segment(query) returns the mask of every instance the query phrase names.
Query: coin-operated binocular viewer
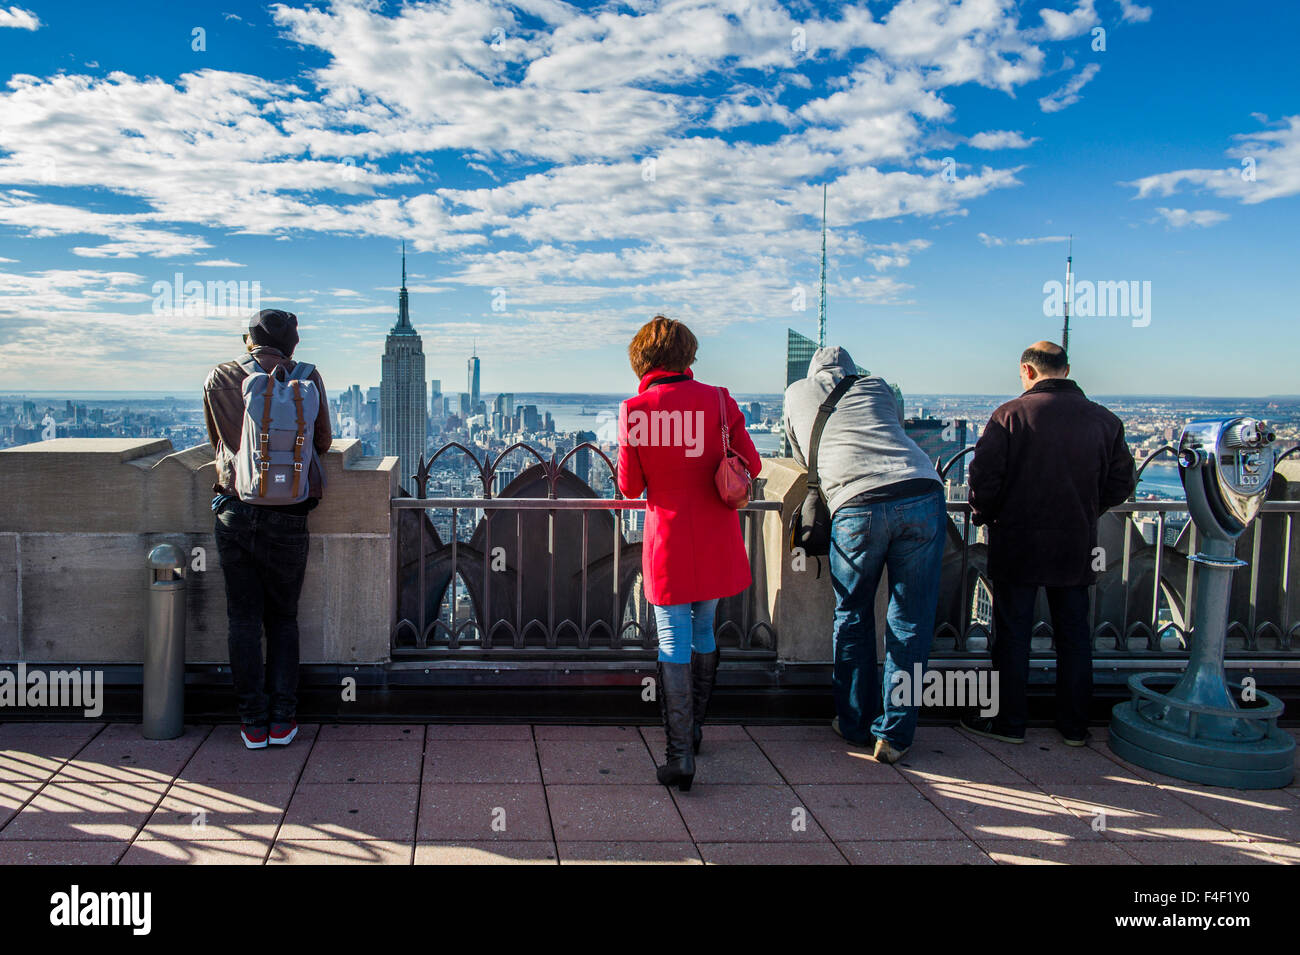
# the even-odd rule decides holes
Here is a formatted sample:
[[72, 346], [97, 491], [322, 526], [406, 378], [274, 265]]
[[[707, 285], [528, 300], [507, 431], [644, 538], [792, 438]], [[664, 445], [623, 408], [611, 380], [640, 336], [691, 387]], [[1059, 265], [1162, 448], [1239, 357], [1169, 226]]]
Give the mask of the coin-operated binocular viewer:
[[1267, 491], [1274, 468], [1273, 435], [1266, 424], [1248, 417], [1191, 422], [1184, 430], [1179, 443], [1179, 467], [1190, 514], [1198, 532], [1199, 552], [1190, 558], [1196, 565], [1196, 594], [1188, 667], [1172, 688], [1163, 693], [1151, 685], [1171, 682], [1170, 674], [1138, 673], [1127, 681], [1133, 698], [1114, 707], [1110, 728], [1110, 747], [1116, 754], [1133, 763], [1169, 775], [1206, 784], [1248, 789], [1286, 787], [1294, 776], [1295, 739], [1276, 725], [1284, 707], [1276, 696], [1226, 680], [1224, 658], [1233, 570], [1246, 565], [1234, 555], [1236, 541], [1256, 516]]

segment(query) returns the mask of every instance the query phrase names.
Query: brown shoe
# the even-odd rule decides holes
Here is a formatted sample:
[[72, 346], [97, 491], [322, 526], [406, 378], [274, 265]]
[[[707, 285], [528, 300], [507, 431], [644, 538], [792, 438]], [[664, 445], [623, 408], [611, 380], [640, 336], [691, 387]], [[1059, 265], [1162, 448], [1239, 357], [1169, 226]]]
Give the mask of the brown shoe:
[[885, 739], [877, 738], [874, 750], [874, 757], [877, 761], [888, 764], [898, 763], [908, 752], [908, 748], [897, 749]]

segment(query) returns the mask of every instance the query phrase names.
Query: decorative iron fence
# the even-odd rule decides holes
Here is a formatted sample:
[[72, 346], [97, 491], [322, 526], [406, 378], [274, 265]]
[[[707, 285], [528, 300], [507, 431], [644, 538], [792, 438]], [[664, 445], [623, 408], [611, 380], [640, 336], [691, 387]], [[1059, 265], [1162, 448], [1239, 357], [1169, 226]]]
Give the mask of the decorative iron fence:
[[[392, 499], [398, 518], [398, 606], [392, 637], [393, 658], [539, 656], [550, 659], [649, 655], [656, 647], [653, 618], [640, 587], [641, 554], [634, 524], [646, 501], [601, 496], [568, 466], [584, 454], [602, 461], [614, 486], [615, 466], [597, 445], [585, 443], [549, 458], [526, 444], [514, 444], [489, 461], [461, 444], [448, 444], [419, 465], [416, 496]], [[1177, 660], [1184, 654], [1194, 621], [1196, 532], [1183, 501], [1129, 501], [1103, 515], [1098, 527], [1103, 566], [1092, 592], [1091, 628], [1097, 665], [1149, 665], [1153, 659]], [[1286, 478], [1277, 477], [1259, 517], [1238, 542], [1238, 555], [1250, 565], [1234, 575], [1228, 642], [1228, 660], [1300, 666], [1300, 571], [1292, 557], [1300, 530], [1300, 500], [1289, 500]], [[982, 529], [973, 527], [967, 502], [951, 499], [932, 658], [937, 661], [986, 660], [992, 635], [992, 593]], [[778, 635], [767, 617], [766, 560], [789, 558], [785, 553], [765, 555], [759, 532], [769, 513], [781, 514], [782, 501], [755, 500], [739, 513], [754, 582], [748, 591], [720, 603], [715, 633], [729, 656], [771, 660], [779, 657]], [[451, 451], [463, 455], [482, 492], [473, 496], [426, 496], [434, 464]], [[1054, 637], [1045, 598], [1040, 594], [1032, 643], [1035, 657], [1051, 660]], [[532, 462], [494, 495], [493, 486], [509, 454], [531, 455]], [[942, 465], [941, 477], [974, 448], [968, 447]], [[1167, 446], [1144, 460], [1138, 476], [1155, 459], [1174, 450]]]
[[[1158, 658], [1176, 659], [1186, 653], [1195, 602], [1196, 531], [1183, 501], [1130, 500], [1103, 514], [1098, 526], [1101, 568], [1092, 591], [1090, 624], [1095, 658], [1099, 663]], [[1300, 500], [1288, 500], [1288, 480], [1277, 475], [1259, 516], [1238, 542], [1238, 556], [1250, 565], [1234, 575], [1228, 634], [1228, 660], [1250, 662], [1300, 660], [1300, 609], [1295, 598], [1300, 572], [1291, 555], [1296, 548]], [[992, 636], [992, 595], [987, 573], [987, 550], [979, 530], [970, 523], [970, 505], [963, 501], [949, 501], [949, 545], [945, 553], [933, 658], [985, 656]], [[1044, 594], [1039, 596], [1032, 645], [1038, 655], [1051, 656], [1054, 636]], [[1138, 470], [1139, 480], [1148, 465], [1163, 455], [1177, 456], [1173, 446], [1164, 446], [1146, 458]], [[943, 477], [957, 461], [975, 449], [969, 446], [940, 467]]]
[[[417, 496], [392, 500], [398, 515], [398, 613], [392, 636], [393, 658], [436, 655], [576, 655], [581, 657], [646, 653], [656, 648], [653, 618], [641, 589], [641, 545], [632, 526], [646, 501], [601, 497], [566, 465], [584, 452], [603, 461], [612, 482], [616, 467], [599, 447], [587, 442], [549, 459], [527, 444], [513, 444], [490, 461], [453, 442], [421, 462], [415, 477]], [[776, 656], [776, 634], [757, 600], [764, 584], [756, 537], [764, 513], [781, 510], [780, 502], [754, 501], [739, 512], [755, 585], [742, 594], [720, 601], [715, 632], [720, 645], [736, 653], [762, 659]], [[483, 493], [472, 497], [426, 497], [432, 468], [444, 454], [457, 450], [467, 459]], [[517, 451], [535, 459], [494, 496], [493, 485], [507, 457]]]

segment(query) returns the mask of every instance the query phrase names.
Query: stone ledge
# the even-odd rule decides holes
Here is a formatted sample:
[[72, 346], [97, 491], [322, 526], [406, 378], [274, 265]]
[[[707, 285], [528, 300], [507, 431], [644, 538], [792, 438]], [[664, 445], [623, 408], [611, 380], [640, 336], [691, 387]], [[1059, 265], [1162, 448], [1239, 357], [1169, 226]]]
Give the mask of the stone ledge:
[[126, 462], [142, 456], [172, 449], [170, 441], [164, 438], [61, 438], [37, 442], [0, 450], [0, 455], [25, 454], [86, 455], [90, 454], [115, 456], [118, 462]]
[[[166, 438], [71, 438], [41, 442], [0, 451], [0, 484], [6, 491], [0, 498], [0, 530], [23, 532], [140, 533], [203, 533], [212, 530], [210, 505], [215, 466], [208, 444], [176, 451]], [[314, 533], [389, 533], [390, 527], [389, 499], [397, 490], [396, 457], [364, 457], [356, 439], [337, 439], [323, 460], [327, 488], [320, 507], [313, 512], [311, 526]]]

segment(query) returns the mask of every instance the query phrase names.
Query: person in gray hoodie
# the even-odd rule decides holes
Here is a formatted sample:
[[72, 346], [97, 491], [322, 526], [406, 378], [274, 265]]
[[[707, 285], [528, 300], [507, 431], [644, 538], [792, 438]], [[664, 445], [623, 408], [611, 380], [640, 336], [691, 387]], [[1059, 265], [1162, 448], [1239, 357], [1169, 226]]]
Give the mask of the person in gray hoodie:
[[[831, 726], [847, 741], [861, 746], [874, 738], [874, 758], [889, 763], [899, 761], [913, 742], [921, 687], [913, 687], [916, 663], [924, 670], [932, 640], [947, 519], [942, 482], [927, 456], [904, 432], [900, 406], [889, 384], [880, 376], [861, 376], [849, 353], [841, 347], [821, 347], [813, 354], [807, 377], [791, 384], [785, 395], [786, 431], [795, 460], [804, 467], [817, 410], [844, 376], [856, 376], [825, 425], [818, 449], [818, 476], [832, 518], [829, 562], [835, 598], [832, 687], [837, 715]], [[876, 672], [875, 597], [884, 568], [889, 568], [889, 605], [886, 625], [883, 685]]]

